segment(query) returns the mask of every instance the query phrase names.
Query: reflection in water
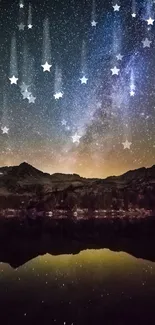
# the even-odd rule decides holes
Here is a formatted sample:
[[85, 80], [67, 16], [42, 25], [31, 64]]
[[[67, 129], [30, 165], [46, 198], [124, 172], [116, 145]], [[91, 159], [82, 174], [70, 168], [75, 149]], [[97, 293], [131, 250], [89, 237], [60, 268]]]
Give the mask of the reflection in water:
[[34, 322], [37, 324], [89, 324], [103, 324], [104, 320], [108, 324], [132, 324], [140, 324], [140, 319], [142, 325], [145, 319], [148, 324], [153, 324], [155, 320], [154, 310], [155, 292], [155, 263], [133, 257], [131, 255], [121, 252], [113, 252], [107, 249], [99, 250], [86, 250], [81, 252], [77, 255], [66, 255], [54, 256], [47, 254], [43, 256], [39, 256], [20, 267], [16, 269], [11, 268], [8, 264], [0, 263], [0, 304], [1, 308], [0, 321], [4, 321], [8, 324], [30, 324]]

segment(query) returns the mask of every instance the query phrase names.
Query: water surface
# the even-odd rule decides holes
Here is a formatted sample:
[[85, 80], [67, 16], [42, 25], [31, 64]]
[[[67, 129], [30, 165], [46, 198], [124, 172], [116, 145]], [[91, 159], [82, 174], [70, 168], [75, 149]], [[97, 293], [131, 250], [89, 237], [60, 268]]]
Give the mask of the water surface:
[[76, 255], [64, 255], [54, 256], [47, 254], [43, 256], [39, 256], [16, 269], [5, 263], [0, 262], [0, 304], [1, 308], [0, 321], [6, 324], [61, 324], [65, 325], [72, 324], [76, 325], [85, 324], [144, 324], [155, 324], [155, 263], [146, 260], [138, 259], [124, 252], [113, 252], [107, 249], [101, 249], [97, 250], [85, 250]]

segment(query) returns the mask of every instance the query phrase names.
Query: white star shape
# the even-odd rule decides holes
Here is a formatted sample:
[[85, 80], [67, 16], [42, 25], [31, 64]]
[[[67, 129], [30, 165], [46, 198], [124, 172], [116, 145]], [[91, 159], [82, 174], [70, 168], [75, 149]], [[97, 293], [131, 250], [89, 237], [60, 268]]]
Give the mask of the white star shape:
[[148, 20], [146, 20], [148, 24], [149, 25], [153, 25], [154, 21], [155, 20], [150, 17]]
[[136, 13], [132, 13], [131, 16], [134, 18], [136, 18]]
[[13, 84], [17, 84], [18, 78], [16, 78], [13, 74], [12, 78], [9, 78], [9, 79], [12, 85]]
[[112, 75], [118, 75], [120, 70], [121, 69], [118, 69], [115, 65], [115, 67], [111, 69]]
[[52, 65], [48, 64], [47, 60], [43, 66], [42, 64], [43, 70], [44, 73], [46, 71], [50, 72], [50, 67], [51, 69]]
[[22, 3], [19, 4], [20, 8], [24, 8], [24, 4]]
[[135, 94], [134, 90], [131, 90], [130, 92], [130, 96], [133, 97]]
[[25, 26], [23, 23], [21, 23], [18, 25], [19, 29], [20, 30], [24, 30]]
[[84, 75], [81, 79], [80, 77], [81, 84], [87, 84], [88, 78], [87, 79]]
[[91, 23], [92, 28], [93, 27], [96, 27], [97, 23], [94, 19]]
[[134, 84], [131, 84], [130, 88], [131, 90], [135, 90], [136, 88]]
[[29, 99], [30, 95], [31, 97], [31, 91], [30, 93], [27, 89], [22, 93], [23, 99]]
[[31, 94], [28, 98], [29, 103], [35, 103], [36, 97], [35, 97]]
[[76, 134], [72, 136], [72, 139], [73, 143], [80, 143], [80, 140], [81, 136], [76, 133]]
[[99, 102], [97, 104], [97, 108], [101, 108], [102, 104], [103, 103]]
[[144, 38], [146, 39], [142, 41], [143, 45], [143, 48], [148, 47], [150, 48], [150, 44], [153, 42], [151, 41], [147, 38]]
[[114, 11], [119, 11], [120, 7], [117, 3], [116, 5], [113, 6]]
[[28, 24], [28, 29], [32, 29], [33, 25], [32, 24]]
[[67, 122], [64, 118], [61, 123], [63, 125], [61, 126], [66, 126], [67, 124]]
[[21, 92], [24, 92], [28, 90], [29, 86], [30, 85], [26, 85], [24, 81], [20, 86]]
[[63, 97], [63, 93], [61, 92], [57, 92], [53, 95], [55, 99], [59, 99]]
[[8, 129], [5, 125], [5, 127], [1, 127], [1, 129], [3, 133], [4, 134], [8, 134], [9, 128]]
[[126, 149], [130, 149], [130, 146], [133, 144], [127, 140], [126, 141], [122, 143], [125, 150]]
[[123, 57], [123, 55], [119, 54], [116, 56], [117, 60], [120, 60], [121, 61]]

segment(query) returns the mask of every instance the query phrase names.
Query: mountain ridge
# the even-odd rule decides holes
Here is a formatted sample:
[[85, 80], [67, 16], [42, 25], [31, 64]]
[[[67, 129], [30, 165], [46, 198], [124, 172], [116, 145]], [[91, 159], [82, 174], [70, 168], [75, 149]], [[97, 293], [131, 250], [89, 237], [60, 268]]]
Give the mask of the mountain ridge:
[[27, 163], [24, 162], [18, 166], [4, 167], [0, 168], [0, 208], [18, 208], [24, 205], [26, 209], [31, 206], [41, 210], [47, 210], [49, 211], [54, 209], [63, 210], [70, 210], [78, 208], [83, 209], [90, 209], [93, 211], [100, 209], [122, 209], [135, 208], [155, 209], [155, 165], [149, 168], [144, 167], [139, 169], [131, 170], [119, 176], [112, 176], [104, 179], [90, 178], [85, 178], [75, 174], [65, 174], [57, 173], [50, 175], [39, 170]]
[[62, 176], [68, 177], [66, 176], [70, 177], [72, 176], [77, 177], [81, 179], [92, 180], [104, 180], [116, 179], [130, 175], [131, 173], [135, 173], [134, 174], [138, 172], [138, 173], [142, 172], [142, 171], [147, 173], [148, 171], [153, 170], [155, 174], [155, 165], [153, 165], [150, 167], [143, 167], [131, 170], [119, 175], [112, 175], [105, 178], [99, 178], [93, 177], [95, 178], [89, 178], [83, 177], [78, 174], [74, 173], [71, 174], [61, 173], [60, 172], [51, 174], [46, 172], [44, 172], [36, 168], [30, 164], [24, 161], [21, 164], [13, 166], [6, 166], [0, 167], [0, 172], [2, 172], [2, 173], [8, 170], [9, 172], [13, 171], [17, 169], [28, 170], [34, 171], [40, 174], [49, 176], [56, 177], [54, 178], [64, 175]]

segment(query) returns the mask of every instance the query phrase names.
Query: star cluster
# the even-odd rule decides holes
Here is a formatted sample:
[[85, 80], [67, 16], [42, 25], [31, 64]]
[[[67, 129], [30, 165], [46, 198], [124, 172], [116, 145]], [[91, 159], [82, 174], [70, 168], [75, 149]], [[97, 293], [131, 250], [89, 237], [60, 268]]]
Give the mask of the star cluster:
[[155, 156], [155, 137], [154, 133], [155, 121], [155, 28], [154, 17], [155, 3], [151, 1], [102, 1], [98, 0], [86, 1], [67, 0], [63, 1], [34, 1], [30, 4], [26, 1], [11, 1], [1, 1], [0, 38], [0, 53], [1, 57], [0, 68], [0, 166], [15, 165], [25, 161], [44, 171], [51, 173], [57, 172], [76, 173], [86, 177], [103, 177], [120, 174], [128, 170], [153, 165]]

